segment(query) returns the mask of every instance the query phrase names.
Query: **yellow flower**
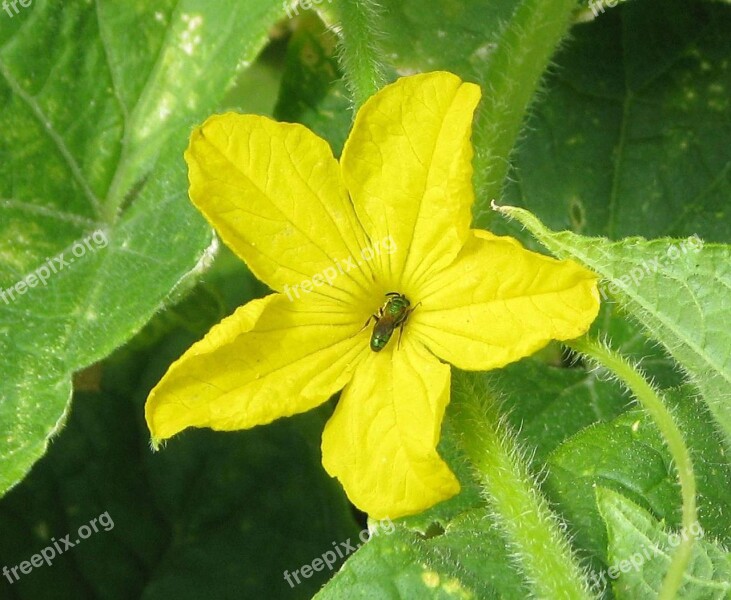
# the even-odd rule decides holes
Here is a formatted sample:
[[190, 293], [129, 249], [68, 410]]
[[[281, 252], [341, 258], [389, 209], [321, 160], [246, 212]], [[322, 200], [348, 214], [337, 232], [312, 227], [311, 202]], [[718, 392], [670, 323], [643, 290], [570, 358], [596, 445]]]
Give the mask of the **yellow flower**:
[[[314, 408], [342, 389], [342, 395], [321, 439], [324, 468], [340, 480], [351, 502], [377, 519], [417, 513], [459, 492], [458, 481], [436, 451], [443, 415], [450, 398], [450, 364], [466, 370], [494, 369], [535, 352], [552, 339], [572, 339], [584, 333], [597, 314], [599, 303], [595, 275], [571, 261], [559, 261], [525, 250], [517, 241], [470, 228], [473, 198], [470, 136], [473, 113], [481, 95], [478, 87], [443, 71], [402, 78], [377, 93], [360, 109], [339, 163], [326, 142], [301, 125], [276, 122], [262, 116], [230, 114], [212, 116], [192, 134], [187, 156], [191, 198], [226, 243], [275, 294], [248, 303], [219, 324], [175, 362], [147, 399], [146, 418], [155, 443], [191, 426], [227, 430], [249, 428]], [[380, 352], [368, 346], [374, 328], [363, 324], [385, 304], [388, 291], [404, 295], [410, 302], [410, 314]]]

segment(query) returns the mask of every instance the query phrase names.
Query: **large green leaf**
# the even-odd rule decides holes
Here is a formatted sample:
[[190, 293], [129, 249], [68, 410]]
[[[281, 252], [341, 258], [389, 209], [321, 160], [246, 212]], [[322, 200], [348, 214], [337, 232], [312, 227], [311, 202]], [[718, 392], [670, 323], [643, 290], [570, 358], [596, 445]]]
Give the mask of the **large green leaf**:
[[[527, 207], [553, 230], [571, 229], [586, 235], [604, 235], [612, 239], [635, 235], [685, 237], [696, 234], [710, 241], [727, 241], [731, 232], [728, 203], [731, 192], [731, 70], [728, 66], [731, 55], [731, 7], [720, 3], [689, 2], [685, 0], [644, 0], [608, 10], [593, 22], [575, 25], [570, 40], [554, 59], [558, 67], [546, 78], [545, 93], [534, 106], [514, 159], [514, 168], [502, 202]], [[516, 227], [510, 233], [521, 235]]]
[[[0, 289], [15, 289], [0, 306], [0, 494], [18, 481], [45, 450], [48, 438], [61, 427], [71, 396], [71, 374], [102, 358], [131, 337], [160, 308], [171, 293], [185, 287], [190, 276], [205, 267], [214, 248], [209, 228], [188, 204], [183, 154], [190, 127], [213, 110], [238, 70], [252, 60], [265, 41], [267, 28], [284, 9], [278, 0], [226, 0], [215, 5], [199, 0], [157, 2], [152, 6], [143, 2], [60, 3], [40, 0], [3, 23], [0, 40]], [[69, 263], [57, 273], [49, 272], [50, 265], [62, 254]], [[13, 287], [27, 279], [30, 289]], [[33, 274], [47, 278], [43, 284]]]
[[599, 487], [596, 492], [597, 502], [608, 531], [610, 568], [593, 576], [598, 589], [610, 582], [618, 597], [637, 598], [658, 597], [674, 549], [680, 542], [683, 536], [693, 536], [695, 541], [689, 567], [684, 575], [683, 584], [676, 597], [681, 600], [725, 600], [731, 593], [731, 556], [723, 547], [706, 538], [703, 529], [695, 525], [690, 531], [670, 532], [648, 512], [615, 491]]

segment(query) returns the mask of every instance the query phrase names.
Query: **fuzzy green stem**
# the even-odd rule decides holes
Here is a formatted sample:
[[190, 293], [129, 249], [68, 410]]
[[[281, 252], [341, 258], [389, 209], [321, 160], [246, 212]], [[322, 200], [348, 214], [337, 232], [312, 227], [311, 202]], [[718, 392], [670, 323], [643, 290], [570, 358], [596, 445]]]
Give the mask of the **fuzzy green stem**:
[[499, 197], [508, 171], [510, 154], [517, 141], [525, 115], [552, 56], [573, 22], [573, 14], [577, 7], [576, 0], [522, 0], [497, 39], [495, 50], [478, 76], [483, 84], [484, 98], [476, 120], [474, 133], [475, 155], [474, 163], [475, 171], [474, 182], [478, 200], [475, 205], [474, 214], [476, 227], [485, 227], [490, 220], [489, 201]]
[[516, 439], [500, 416], [495, 403], [480, 377], [467, 373], [455, 372], [452, 411], [453, 422], [460, 433], [463, 448], [475, 468], [486, 499], [492, 508], [513, 556], [527, 583], [532, 589], [532, 596], [538, 598], [587, 599], [592, 597], [582, 573], [558, 522], [540, 493]]
[[380, 29], [378, 25], [381, 15], [381, 9], [374, 0], [338, 0], [335, 10], [339, 22], [340, 44], [339, 58], [356, 108], [360, 106], [386, 83], [386, 68], [380, 58], [383, 54], [378, 45], [378, 37]]
[[[683, 437], [671, 414], [652, 385], [647, 381], [642, 372], [625, 358], [599, 342], [584, 337], [566, 343], [570, 348], [587, 356], [594, 362], [605, 367], [615, 374], [630, 390], [654, 421], [661, 433], [675, 463], [681, 488], [682, 506], [682, 525], [684, 533], [690, 532], [697, 521], [696, 494], [696, 485], [691, 458]], [[682, 535], [682, 541], [673, 555], [659, 595], [659, 600], [671, 600], [677, 597], [677, 592], [682, 584], [684, 573], [691, 556], [694, 539], [693, 535]]]

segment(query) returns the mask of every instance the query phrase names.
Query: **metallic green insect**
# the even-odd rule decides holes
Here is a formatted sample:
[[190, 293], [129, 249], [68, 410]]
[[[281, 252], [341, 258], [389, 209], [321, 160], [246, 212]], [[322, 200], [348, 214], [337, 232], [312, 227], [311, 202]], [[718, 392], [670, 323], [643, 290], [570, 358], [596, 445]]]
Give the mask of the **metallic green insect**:
[[399, 341], [399, 345], [405, 323], [409, 315], [414, 311], [416, 307], [410, 308], [411, 304], [409, 300], [402, 294], [395, 292], [388, 292], [386, 295], [387, 299], [384, 305], [379, 308], [377, 313], [373, 314], [365, 323], [364, 328], [369, 324], [372, 318], [376, 321], [370, 340], [370, 347], [373, 352], [378, 352], [384, 348], [390, 340], [395, 329], [400, 326]]

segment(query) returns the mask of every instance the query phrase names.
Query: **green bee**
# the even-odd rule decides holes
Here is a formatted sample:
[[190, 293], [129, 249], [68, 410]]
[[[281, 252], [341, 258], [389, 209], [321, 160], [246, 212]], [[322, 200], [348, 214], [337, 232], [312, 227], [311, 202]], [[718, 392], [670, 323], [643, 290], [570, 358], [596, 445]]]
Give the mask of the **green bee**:
[[416, 307], [410, 308], [411, 304], [407, 297], [397, 292], [388, 292], [386, 295], [387, 299], [383, 306], [381, 306], [376, 314], [371, 315], [364, 325], [363, 329], [369, 324], [372, 318], [376, 321], [370, 340], [370, 347], [373, 352], [378, 352], [384, 348], [390, 340], [395, 329], [400, 326], [399, 341], [399, 346], [405, 323], [409, 315], [414, 311]]

